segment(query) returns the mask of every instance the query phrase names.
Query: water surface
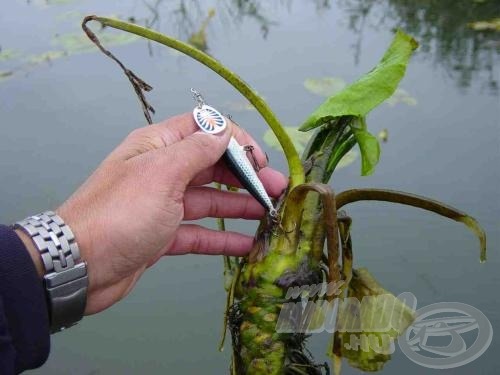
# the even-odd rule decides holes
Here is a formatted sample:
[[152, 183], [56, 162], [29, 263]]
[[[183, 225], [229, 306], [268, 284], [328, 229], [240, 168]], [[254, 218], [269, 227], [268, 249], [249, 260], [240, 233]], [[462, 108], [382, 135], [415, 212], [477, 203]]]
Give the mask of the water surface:
[[[409, 1], [281, 1], [272, 6], [253, 2], [221, 1], [196, 2], [192, 1], [151, 2], [151, 8], [141, 1], [15, 1], [3, 4], [0, 13], [0, 45], [3, 51], [10, 49], [15, 57], [0, 61], [0, 72], [8, 72], [0, 80], [0, 208], [0, 222], [8, 223], [32, 213], [58, 206], [132, 129], [146, 124], [127, 79], [109, 59], [74, 42], [82, 35], [78, 24], [85, 14], [115, 15], [145, 23], [185, 40], [197, 30], [212, 6], [217, 10], [206, 31], [208, 51], [238, 73], [262, 94], [285, 124], [298, 126], [323, 99], [303, 88], [307, 78], [335, 77], [350, 82], [374, 66], [392, 38], [392, 29], [400, 25], [423, 42], [400, 85], [417, 103], [383, 104], [369, 116], [369, 127], [374, 134], [387, 127], [390, 141], [383, 144], [381, 161], [373, 177], [359, 177], [359, 161], [337, 172], [332, 183], [337, 192], [352, 187], [386, 187], [434, 197], [474, 215], [486, 229], [489, 241], [489, 262], [479, 265], [477, 240], [463, 226], [415, 209], [372, 203], [354, 205], [347, 210], [354, 219], [353, 236], [356, 267], [367, 267], [387, 289], [396, 294], [406, 291], [416, 294], [419, 307], [438, 302], [453, 301], [471, 304], [485, 313], [495, 329], [500, 327], [498, 296], [499, 275], [500, 161], [500, 128], [498, 34], [476, 33], [466, 27], [466, 23], [500, 14], [497, 0], [482, 1], [482, 8], [474, 1], [431, 1], [420, 7]], [[166, 374], [228, 373], [230, 347], [223, 354], [217, 351], [223, 313], [222, 259], [216, 257], [186, 256], [164, 259], [148, 272], [127, 299], [52, 339], [52, 352], [47, 364], [32, 374]], [[156, 120], [193, 109], [189, 87], [197, 87], [212, 104], [233, 115], [256, 139], [262, 139], [266, 126], [256, 112], [243, 109], [242, 97], [212, 72], [185, 57], [142, 41], [121, 40], [112, 50], [155, 89], [148, 97], [157, 110]], [[494, 335], [492, 346], [483, 356], [466, 366], [444, 372], [450, 374], [495, 373], [500, 345]], [[398, 350], [383, 372], [387, 374], [416, 374], [436, 372], [413, 364]], [[312, 340], [311, 348], [318, 361], [324, 361], [329, 336], [321, 335]], [[285, 172], [285, 162], [279, 153], [267, 147], [272, 166]], [[240, 221], [231, 224], [229, 228], [253, 234], [256, 224]], [[345, 366], [345, 374], [360, 373]]]

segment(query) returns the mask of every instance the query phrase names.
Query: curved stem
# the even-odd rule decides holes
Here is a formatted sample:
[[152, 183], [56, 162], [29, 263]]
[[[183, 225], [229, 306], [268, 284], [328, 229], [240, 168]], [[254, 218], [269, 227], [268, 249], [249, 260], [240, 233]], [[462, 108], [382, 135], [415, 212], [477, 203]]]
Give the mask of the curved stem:
[[464, 224], [479, 238], [480, 244], [480, 262], [486, 261], [486, 236], [484, 231], [475, 219], [468, 215], [452, 207], [431, 199], [412, 194], [396, 191], [381, 189], [352, 189], [340, 193], [336, 196], [337, 210], [347, 204], [359, 201], [375, 200], [376, 201], [383, 201], [402, 204], [420, 208], [425, 210], [434, 212], [440, 215]]
[[177, 50], [187, 55], [203, 64], [214, 71], [228, 82], [242, 94], [258, 111], [273, 131], [279, 141], [287, 159], [289, 170], [291, 187], [294, 187], [304, 182], [304, 173], [300, 158], [290, 138], [277, 118], [265, 101], [245, 82], [238, 76], [212, 57], [193, 47], [185, 43], [173, 38], [143, 27], [123, 21], [111, 18], [92, 15], [84, 18], [82, 25], [85, 31], [86, 23], [92, 20], [100, 22], [103, 25], [138, 35], [145, 38], [159, 43]]

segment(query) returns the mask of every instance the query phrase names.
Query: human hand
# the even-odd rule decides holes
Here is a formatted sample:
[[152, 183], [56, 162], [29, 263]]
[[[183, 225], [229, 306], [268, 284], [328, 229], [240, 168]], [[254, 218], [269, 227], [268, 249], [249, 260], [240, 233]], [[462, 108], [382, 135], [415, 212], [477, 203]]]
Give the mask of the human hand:
[[[86, 314], [96, 313], [112, 305], [128, 294], [144, 271], [163, 256], [191, 253], [243, 256], [251, 249], [253, 238], [239, 233], [214, 231], [195, 224], [184, 224], [183, 220], [194, 220], [206, 217], [260, 219], [265, 213], [264, 209], [248, 194], [223, 191], [203, 186], [214, 181], [235, 186], [240, 185], [223, 163], [218, 161], [224, 152], [232, 134], [240, 144], [251, 144], [255, 146], [255, 156], [261, 168], [267, 164], [265, 155], [248, 134], [238, 127], [229, 125], [222, 134], [212, 135], [198, 131], [191, 114], [184, 114], [159, 123], [135, 130], [109, 155], [83, 185], [56, 211], [72, 229], [79, 245], [82, 259], [88, 263], [89, 284]], [[258, 174], [269, 194], [276, 197], [286, 188], [287, 180], [282, 174], [270, 168], [262, 168]]]

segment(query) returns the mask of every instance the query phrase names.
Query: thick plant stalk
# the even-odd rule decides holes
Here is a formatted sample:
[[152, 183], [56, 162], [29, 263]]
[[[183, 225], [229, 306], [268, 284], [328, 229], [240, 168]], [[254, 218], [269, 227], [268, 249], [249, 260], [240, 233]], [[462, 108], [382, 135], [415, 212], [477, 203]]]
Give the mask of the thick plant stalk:
[[104, 26], [113, 28], [132, 33], [150, 40], [175, 49], [185, 54], [198, 61], [212, 70], [227, 81], [245, 97], [258, 111], [270, 127], [276, 136], [285, 154], [288, 163], [291, 187], [294, 187], [304, 182], [304, 174], [301, 162], [298, 154], [290, 138], [277, 118], [265, 101], [241, 78], [212, 57], [186, 43], [180, 41], [176, 39], [152, 30], [131, 23], [116, 19], [92, 15], [85, 17], [81, 26], [90, 38], [89, 31], [87, 24], [90, 21], [96, 21], [100, 23]]
[[[284, 216], [293, 218], [297, 226], [288, 233], [281, 232], [277, 239], [271, 239], [265, 229], [260, 234], [255, 247], [266, 254], [259, 262], [247, 264], [241, 274], [237, 294], [239, 301], [238, 307], [241, 312], [238, 321], [233, 322], [238, 332], [239, 338], [233, 345], [236, 360], [233, 364], [237, 374], [273, 375], [278, 374], [321, 374], [322, 364], [316, 364], [304, 352], [304, 342], [305, 336], [301, 333], [281, 333], [276, 330], [279, 315], [288, 289], [292, 287], [307, 284], [320, 284], [322, 280], [322, 252], [318, 253], [310, 245], [315, 234], [315, 226], [325, 227], [329, 257], [328, 268], [328, 280], [333, 283], [340, 280], [340, 270], [338, 265], [339, 247], [334, 195], [330, 187], [320, 183], [301, 184], [287, 195], [288, 202]], [[318, 195], [322, 205], [321, 211], [316, 205], [304, 205], [309, 194]], [[310, 225], [301, 218], [317, 214], [319, 211], [323, 218], [316, 221], [316, 225]], [[295, 210], [294, 207], [302, 207], [304, 210]]]

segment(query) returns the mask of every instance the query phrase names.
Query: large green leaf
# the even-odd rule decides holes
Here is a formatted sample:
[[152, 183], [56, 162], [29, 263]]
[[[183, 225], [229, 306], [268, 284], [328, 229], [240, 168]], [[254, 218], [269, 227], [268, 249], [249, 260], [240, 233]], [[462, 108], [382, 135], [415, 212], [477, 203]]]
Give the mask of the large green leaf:
[[404, 74], [410, 57], [413, 51], [417, 48], [418, 44], [413, 38], [398, 30], [391, 44], [382, 59], [376, 67], [357, 81], [346, 88], [339, 93], [329, 98], [315, 110], [300, 128], [301, 131], [307, 131], [323, 124], [330, 119], [341, 116], [354, 116], [363, 117], [373, 109], [393, 94]]

